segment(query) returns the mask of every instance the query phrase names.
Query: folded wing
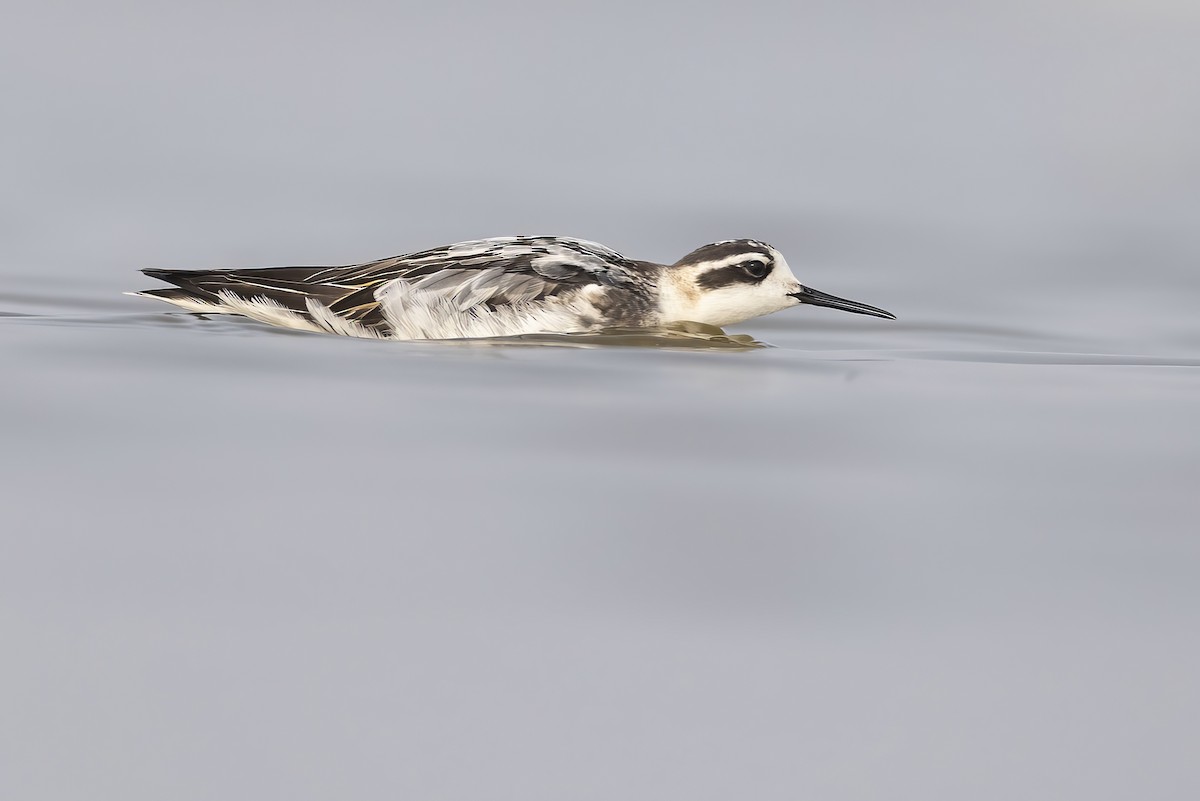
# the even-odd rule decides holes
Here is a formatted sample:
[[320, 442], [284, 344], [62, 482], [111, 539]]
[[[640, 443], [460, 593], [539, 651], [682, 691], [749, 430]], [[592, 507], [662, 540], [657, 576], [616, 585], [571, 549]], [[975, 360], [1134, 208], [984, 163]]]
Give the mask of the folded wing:
[[474, 307], [494, 308], [533, 302], [588, 285], [627, 286], [636, 281], [636, 265], [616, 252], [599, 244], [577, 239], [554, 237], [504, 237], [472, 241], [358, 265], [338, 267], [288, 267], [224, 270], [142, 270], [147, 275], [173, 284], [174, 288], [149, 290], [140, 294], [165, 300], [192, 310], [244, 313], [249, 304], [262, 303], [278, 307], [299, 319], [313, 321], [314, 303], [323, 318], [326, 310], [337, 318], [386, 336], [388, 323], [380, 307], [381, 292], [396, 282], [449, 299], [464, 313]]

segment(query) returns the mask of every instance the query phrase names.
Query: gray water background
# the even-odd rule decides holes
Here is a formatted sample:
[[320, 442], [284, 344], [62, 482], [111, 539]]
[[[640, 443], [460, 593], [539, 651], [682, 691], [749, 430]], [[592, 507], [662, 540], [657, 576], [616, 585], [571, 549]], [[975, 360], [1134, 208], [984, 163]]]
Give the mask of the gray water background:
[[[1196, 525], [1200, 451], [1200, 8], [1193, 1], [998, 3], [156, 3], [6, 2], [0, 36], [0, 370], [0, 797], [7, 799], [466, 798], [1189, 799], [1200, 796], [1200, 548]], [[670, 261], [705, 241], [751, 235], [778, 245], [806, 284], [893, 310], [897, 323], [804, 308], [732, 328], [776, 347], [749, 351], [383, 343], [281, 332], [239, 319], [202, 319], [120, 293], [152, 286], [136, 268], [351, 263], [470, 238], [521, 232], [582, 235], [639, 258]]]

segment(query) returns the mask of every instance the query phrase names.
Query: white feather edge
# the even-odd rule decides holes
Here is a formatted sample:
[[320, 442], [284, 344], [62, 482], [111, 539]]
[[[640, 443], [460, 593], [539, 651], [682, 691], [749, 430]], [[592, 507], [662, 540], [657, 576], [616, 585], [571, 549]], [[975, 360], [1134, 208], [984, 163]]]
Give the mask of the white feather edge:
[[310, 319], [264, 296], [244, 298], [227, 291], [218, 292], [219, 305], [188, 298], [167, 298], [135, 292], [127, 294], [165, 301], [191, 312], [238, 314], [267, 324], [290, 329], [364, 338], [404, 340], [487, 338], [539, 333], [582, 332], [594, 327], [583, 323], [581, 316], [598, 317], [590, 296], [601, 288], [588, 287], [566, 298], [558, 297], [507, 305], [492, 309], [480, 304], [463, 310], [454, 299], [439, 292], [416, 290], [407, 282], [400, 279], [382, 287], [376, 294], [381, 311], [393, 332], [382, 334], [351, 320], [341, 318], [327, 306], [310, 297], [305, 300]]

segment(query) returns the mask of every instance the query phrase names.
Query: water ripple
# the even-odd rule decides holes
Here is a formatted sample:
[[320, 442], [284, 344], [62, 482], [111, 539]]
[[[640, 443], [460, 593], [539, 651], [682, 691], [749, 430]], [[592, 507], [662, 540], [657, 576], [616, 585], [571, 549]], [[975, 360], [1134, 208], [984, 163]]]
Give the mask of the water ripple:
[[[785, 346], [777, 346], [744, 334], [730, 334], [714, 326], [691, 325], [653, 329], [617, 329], [585, 334], [534, 334], [498, 338], [419, 343], [425, 345], [508, 347], [624, 348], [669, 350], [754, 351], [766, 348], [798, 354], [807, 359], [822, 361], [922, 361], [1071, 366], [1133, 366], [1200, 367], [1200, 359], [1176, 356], [1065, 351], [1032, 351], [1005, 349], [977, 350], [934, 348], [889, 349], [831, 348], [813, 350], [798, 346], [794, 341]], [[81, 328], [102, 327], [129, 328], [201, 328], [209, 335], [309, 337], [313, 334], [268, 326], [236, 316], [170, 312], [67, 314], [45, 314], [0, 310], [0, 324], [23, 324]]]

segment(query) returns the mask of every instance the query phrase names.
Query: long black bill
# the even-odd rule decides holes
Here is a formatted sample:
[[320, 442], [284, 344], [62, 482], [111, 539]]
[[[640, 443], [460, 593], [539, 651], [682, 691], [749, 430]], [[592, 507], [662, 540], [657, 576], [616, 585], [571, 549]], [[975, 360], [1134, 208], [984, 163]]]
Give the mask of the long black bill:
[[895, 315], [882, 309], [858, 302], [837, 297], [806, 287], [801, 287], [800, 291], [791, 294], [791, 296], [797, 298], [801, 303], [827, 307], [855, 313], [895, 320]]

